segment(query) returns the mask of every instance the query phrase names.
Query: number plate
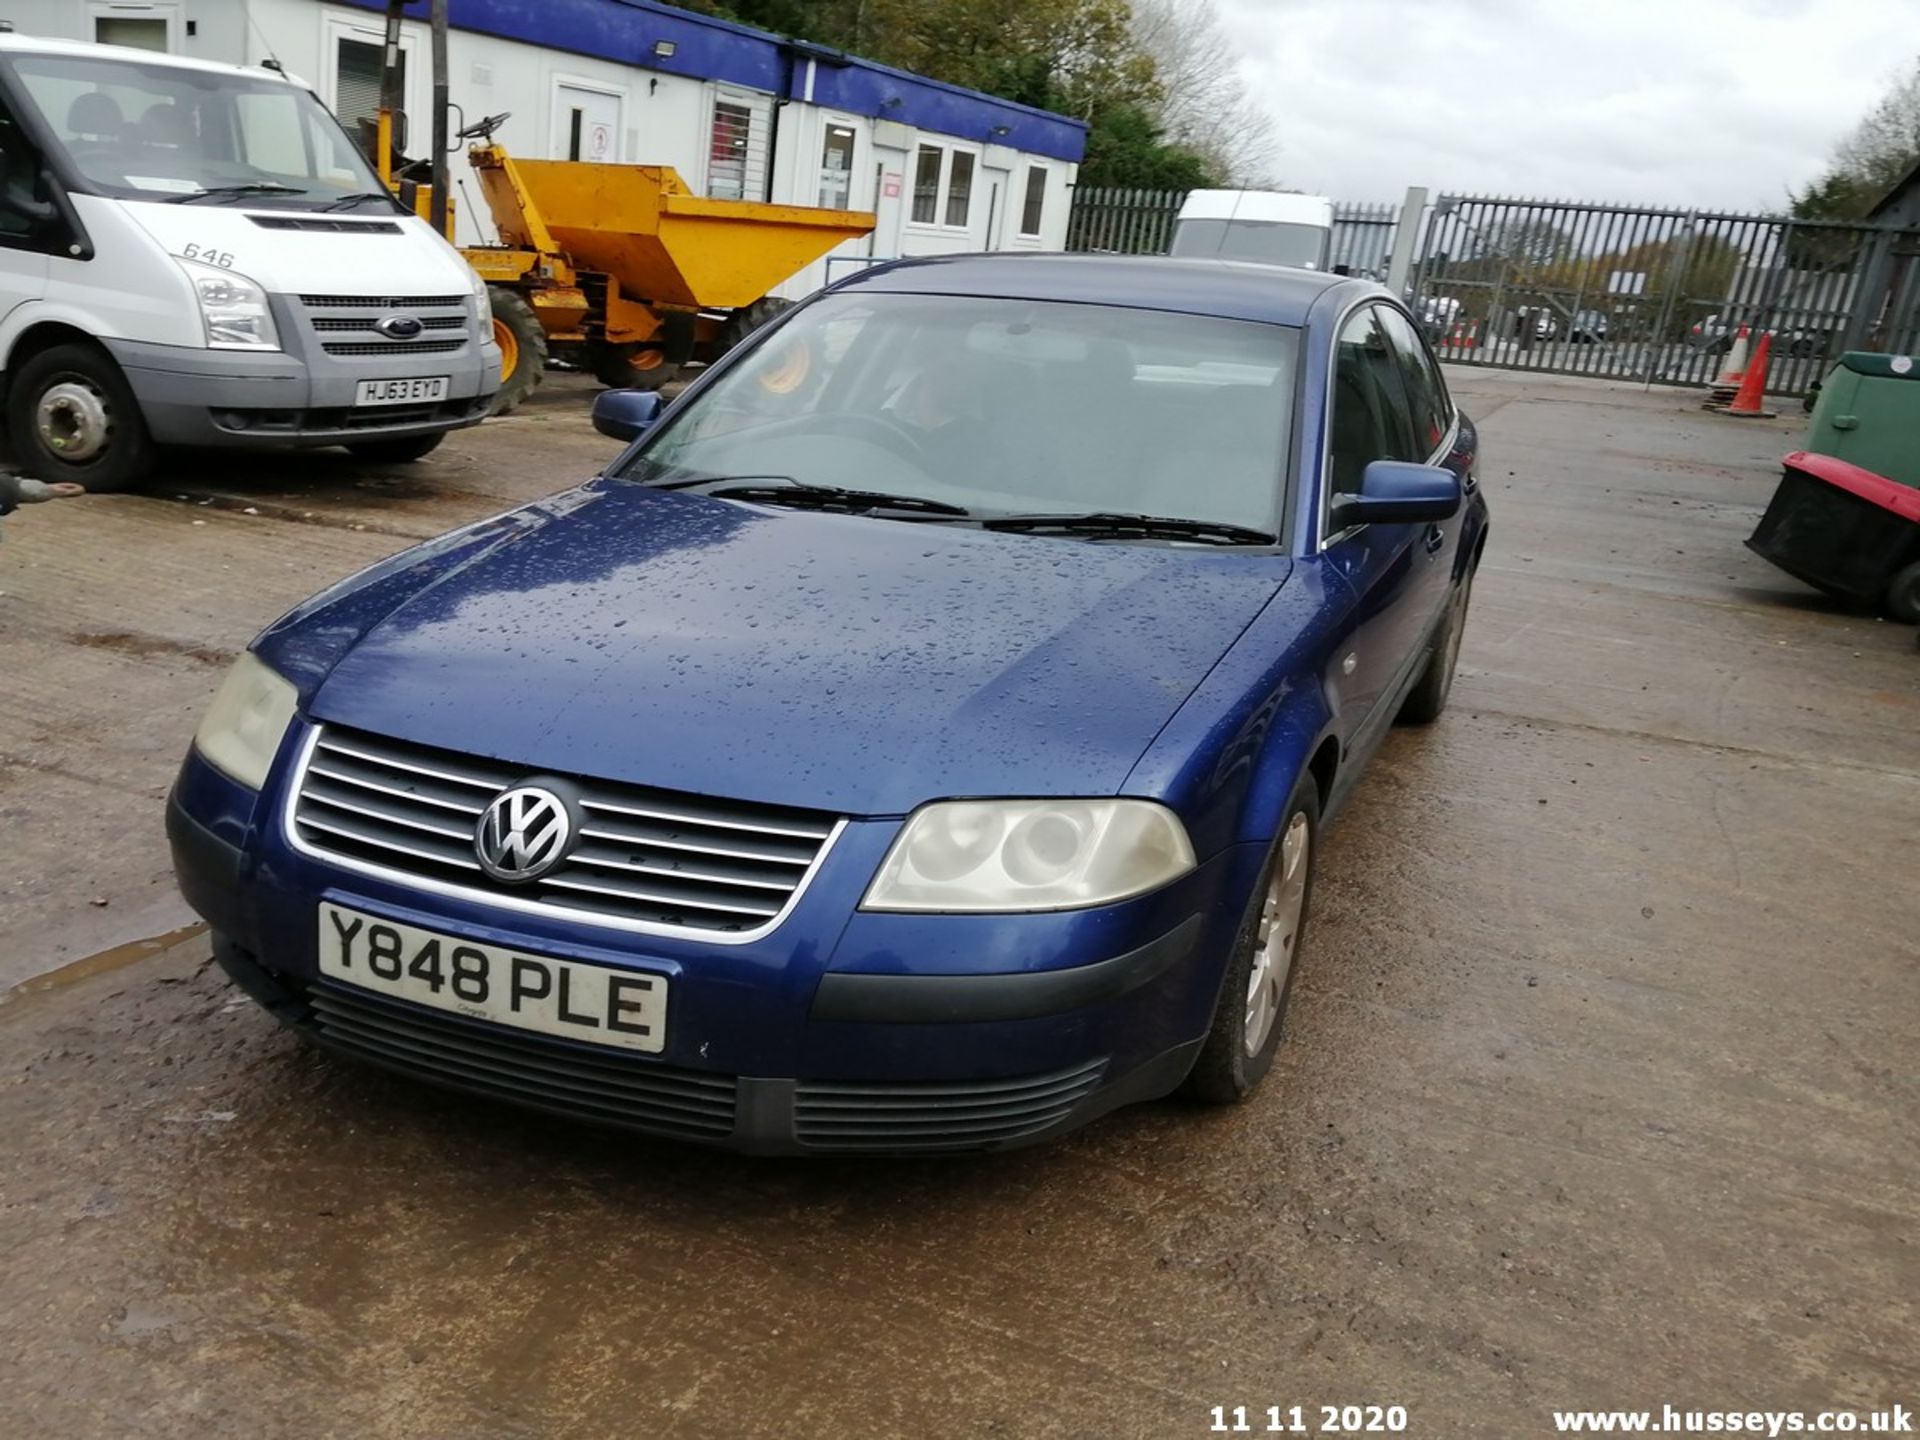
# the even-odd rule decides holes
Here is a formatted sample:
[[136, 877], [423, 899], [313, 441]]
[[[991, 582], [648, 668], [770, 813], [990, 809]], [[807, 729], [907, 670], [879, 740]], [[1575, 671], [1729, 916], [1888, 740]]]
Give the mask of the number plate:
[[650, 1053], [664, 1049], [668, 982], [662, 976], [534, 955], [381, 919], [325, 902], [319, 908], [319, 967], [322, 975], [368, 990], [510, 1027]]
[[380, 406], [437, 402], [446, 398], [450, 383], [450, 376], [363, 380], [357, 383], [355, 406]]

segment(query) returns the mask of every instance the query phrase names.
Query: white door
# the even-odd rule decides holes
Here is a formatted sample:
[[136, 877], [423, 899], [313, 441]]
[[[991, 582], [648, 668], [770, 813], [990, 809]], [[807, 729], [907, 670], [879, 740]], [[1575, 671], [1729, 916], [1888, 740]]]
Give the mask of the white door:
[[553, 159], [620, 163], [624, 97], [619, 92], [571, 81], [559, 81], [556, 85], [554, 113], [550, 154]]

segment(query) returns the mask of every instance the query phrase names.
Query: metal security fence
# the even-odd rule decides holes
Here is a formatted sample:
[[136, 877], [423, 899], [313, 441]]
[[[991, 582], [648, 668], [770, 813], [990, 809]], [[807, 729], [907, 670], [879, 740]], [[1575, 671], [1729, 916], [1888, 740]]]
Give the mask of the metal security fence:
[[1109, 187], [1079, 187], [1074, 192], [1066, 245], [1068, 251], [1138, 254], [1165, 254], [1170, 247], [1175, 219], [1187, 192]]
[[1336, 267], [1344, 266], [1348, 274], [1381, 280], [1386, 277], [1401, 207], [1390, 203], [1339, 203], [1335, 204], [1332, 262]]
[[1720, 376], [1739, 330], [1772, 337], [1767, 389], [1778, 394], [1804, 394], [1825, 374], [1834, 356], [1849, 348], [1910, 349], [1920, 346], [1920, 231], [1769, 216], [1444, 195], [1427, 216], [1412, 285], [1415, 309], [1446, 360], [1463, 363], [1701, 386]]

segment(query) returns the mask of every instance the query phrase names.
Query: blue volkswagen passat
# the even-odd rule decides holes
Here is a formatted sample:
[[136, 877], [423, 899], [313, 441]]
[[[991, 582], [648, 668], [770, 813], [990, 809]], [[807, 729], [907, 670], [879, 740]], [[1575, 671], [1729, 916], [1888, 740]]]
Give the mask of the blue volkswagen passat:
[[1243, 1098], [1270, 1068], [1299, 954], [1320, 830], [1395, 717], [1431, 722], [1445, 706], [1487, 520], [1474, 477], [1476, 438], [1404, 308], [1366, 283], [1222, 261], [994, 255], [897, 263], [840, 283], [759, 332], [663, 412], [655, 395], [609, 391], [594, 411], [600, 429], [634, 443], [594, 481], [392, 557], [305, 603], [261, 633], [218, 690], [184, 763], [168, 812], [178, 877], [233, 980], [279, 1018], [321, 1044], [432, 1083], [661, 1135], [767, 1152], [993, 1149], [1056, 1134], [1117, 1106], [1181, 1090], [1213, 1102]]

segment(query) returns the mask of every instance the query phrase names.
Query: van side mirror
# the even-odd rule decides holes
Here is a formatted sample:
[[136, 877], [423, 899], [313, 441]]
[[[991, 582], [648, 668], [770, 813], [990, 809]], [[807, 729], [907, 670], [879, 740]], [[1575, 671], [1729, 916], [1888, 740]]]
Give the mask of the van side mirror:
[[1337, 496], [1331, 508], [1334, 530], [1365, 523], [1402, 523], [1445, 520], [1457, 514], [1463, 503], [1463, 489], [1457, 474], [1443, 467], [1379, 459], [1368, 464], [1362, 476], [1360, 493]]
[[633, 440], [655, 423], [664, 407], [664, 401], [657, 392], [637, 389], [611, 389], [603, 392], [594, 399], [591, 415], [593, 426], [601, 434], [624, 442]]

